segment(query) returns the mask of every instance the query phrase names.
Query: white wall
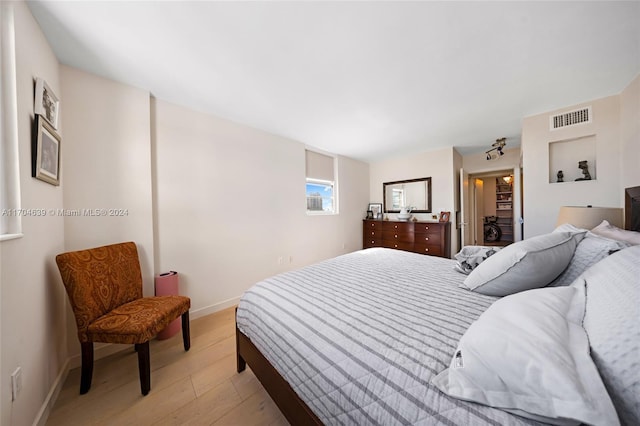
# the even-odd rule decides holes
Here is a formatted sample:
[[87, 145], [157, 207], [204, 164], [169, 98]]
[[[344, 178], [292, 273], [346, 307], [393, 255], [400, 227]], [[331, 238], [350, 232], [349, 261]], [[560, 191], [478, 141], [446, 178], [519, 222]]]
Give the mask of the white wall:
[[151, 178], [150, 117], [150, 100], [148, 92], [118, 83], [66, 66], [61, 66], [62, 92], [64, 99], [64, 108], [68, 122], [63, 153], [65, 189], [64, 194], [64, 207], [69, 210], [84, 209], [101, 210], [101, 216], [65, 216], [65, 246], [67, 250], [76, 250], [125, 241], [133, 241], [137, 244], [141, 261], [145, 295], [153, 295], [153, 242]]
[[[0, 425], [28, 425], [32, 424], [54, 384], [60, 377], [67, 358], [65, 318], [66, 295], [55, 265], [55, 255], [64, 250], [63, 218], [49, 215], [45, 217], [22, 217], [23, 238], [0, 242], [0, 283], [1, 347], [0, 387], [1, 411]], [[31, 149], [34, 96], [34, 78], [43, 77], [55, 93], [60, 95], [61, 89], [57, 60], [25, 3], [17, 1], [14, 5], [15, 13], [19, 156], [22, 209], [57, 209], [63, 206], [63, 186], [57, 187], [31, 177]], [[11, 402], [11, 374], [18, 366], [22, 367], [23, 388], [16, 401]], [[64, 152], [65, 130], [62, 126], [62, 151]], [[63, 118], [65, 111], [59, 112]]]
[[[522, 139], [523, 167], [526, 178], [524, 182], [524, 237], [526, 238], [552, 231], [555, 226], [559, 208], [564, 205], [587, 205], [611, 207], [623, 207], [623, 192], [621, 182], [621, 170], [620, 157], [628, 153], [621, 150], [620, 137], [620, 97], [616, 95], [525, 118], [523, 122]], [[549, 183], [549, 143], [574, 139], [595, 134], [596, 144], [596, 158], [597, 180], [559, 183]], [[592, 105], [592, 122], [551, 131], [549, 127], [549, 119], [550, 115], [585, 107]], [[577, 151], [575, 165], [576, 169], [580, 155]]]
[[[153, 224], [151, 189], [150, 114], [149, 92], [121, 84], [66, 66], [61, 66], [60, 70], [66, 129], [62, 151], [64, 190], [64, 209], [70, 211], [81, 211], [80, 216], [64, 216], [65, 252], [127, 241], [134, 241], [138, 246], [145, 296], [153, 295]], [[78, 366], [80, 346], [76, 337], [77, 329], [72, 311], [69, 305], [67, 312], [68, 351], [74, 356], [72, 367]], [[96, 357], [102, 356], [101, 350], [107, 345], [96, 344]]]
[[640, 185], [640, 74], [624, 89], [620, 96], [620, 119], [621, 155], [622, 173], [621, 180], [623, 188]]
[[338, 172], [339, 214], [330, 216], [307, 216], [305, 192], [305, 148], [303, 144], [162, 101], [152, 100], [152, 130], [155, 185], [154, 189], [156, 220], [156, 272], [175, 270], [181, 274], [181, 290], [192, 298], [192, 308], [195, 313], [208, 311], [237, 302], [237, 298], [255, 282], [274, 274], [361, 248], [362, 234], [361, 223], [368, 201], [368, 165], [339, 156]]
[[[456, 171], [454, 165], [454, 153], [458, 154], [452, 147], [439, 150], [426, 152], [415, 155], [397, 158], [377, 162], [370, 164], [370, 202], [383, 203], [383, 183], [387, 182], [428, 177], [432, 177], [432, 211], [436, 213], [443, 211], [451, 211], [452, 235], [451, 242], [453, 253], [457, 250], [457, 231], [455, 224], [456, 198], [457, 188]], [[418, 219], [425, 220], [430, 219], [431, 214], [414, 214]]]

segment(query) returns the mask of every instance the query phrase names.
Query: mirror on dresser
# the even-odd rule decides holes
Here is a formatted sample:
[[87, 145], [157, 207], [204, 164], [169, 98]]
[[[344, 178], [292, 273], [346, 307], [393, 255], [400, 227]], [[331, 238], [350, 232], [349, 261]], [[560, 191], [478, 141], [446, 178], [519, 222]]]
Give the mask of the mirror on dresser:
[[412, 208], [412, 213], [429, 213], [432, 211], [431, 202], [431, 177], [422, 178], [383, 183], [383, 205], [385, 213], [399, 213], [402, 207]]

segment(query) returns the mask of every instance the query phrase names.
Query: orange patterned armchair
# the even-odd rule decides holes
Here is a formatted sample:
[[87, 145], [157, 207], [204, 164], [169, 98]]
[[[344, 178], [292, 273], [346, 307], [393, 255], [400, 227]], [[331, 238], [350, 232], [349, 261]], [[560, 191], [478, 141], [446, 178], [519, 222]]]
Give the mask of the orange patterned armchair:
[[139, 371], [142, 395], [147, 395], [150, 389], [150, 370], [149, 341], [178, 317], [182, 316], [182, 332], [185, 351], [190, 349], [189, 315], [190, 301], [188, 297], [178, 296], [142, 297], [142, 279], [137, 249], [135, 243], [127, 242], [90, 249], [60, 254], [55, 258], [76, 319], [79, 340], [81, 344], [82, 364], [80, 394], [86, 394], [91, 386], [93, 367], [93, 342], [127, 344], [134, 344], [138, 355]]

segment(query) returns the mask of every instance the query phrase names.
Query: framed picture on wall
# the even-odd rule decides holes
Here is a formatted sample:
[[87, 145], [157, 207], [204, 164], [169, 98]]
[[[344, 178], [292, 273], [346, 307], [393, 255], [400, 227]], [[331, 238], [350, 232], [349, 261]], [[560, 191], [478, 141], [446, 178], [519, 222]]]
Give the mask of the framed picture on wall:
[[369, 203], [368, 208], [367, 210], [372, 212], [373, 218], [374, 219], [380, 219], [382, 214], [382, 203]]
[[40, 78], [36, 79], [35, 97], [34, 110], [35, 114], [44, 117], [53, 128], [57, 130], [58, 126], [59, 109], [60, 103], [58, 97], [53, 92], [44, 79]]
[[58, 186], [60, 182], [60, 152], [61, 138], [52, 126], [42, 116], [36, 115], [36, 136], [33, 144], [32, 155], [32, 176], [53, 185]]

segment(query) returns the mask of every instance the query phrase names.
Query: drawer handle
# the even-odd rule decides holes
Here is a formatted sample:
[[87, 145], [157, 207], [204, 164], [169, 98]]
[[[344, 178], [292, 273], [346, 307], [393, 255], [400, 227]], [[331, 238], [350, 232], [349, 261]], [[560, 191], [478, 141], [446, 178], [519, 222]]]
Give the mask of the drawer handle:
[[375, 232], [371, 232], [371, 235], [375, 235]]
[[371, 244], [374, 244], [376, 242], [373, 240], [372, 239]]
[[395, 243], [394, 248], [397, 248], [399, 246], [396, 244]]
[[429, 237], [425, 237], [425, 240], [428, 241], [429, 241]]
[[396, 229], [399, 227], [396, 225], [393, 227]]
[[430, 250], [427, 248], [425, 248], [425, 252], [428, 252]]
[[429, 230], [429, 226], [427, 226], [426, 225], [425, 230]]
[[394, 235], [394, 238], [398, 238], [398, 236], [396, 235]]

